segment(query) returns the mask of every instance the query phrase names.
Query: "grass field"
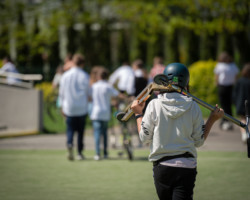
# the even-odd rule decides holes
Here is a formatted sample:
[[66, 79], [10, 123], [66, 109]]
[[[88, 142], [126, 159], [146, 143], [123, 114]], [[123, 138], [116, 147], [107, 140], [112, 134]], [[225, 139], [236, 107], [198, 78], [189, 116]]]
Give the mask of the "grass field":
[[[118, 158], [117, 151], [110, 151], [110, 160], [93, 161], [94, 152], [89, 150], [85, 154], [87, 159], [83, 161], [78, 161], [70, 162], [65, 159], [66, 152], [62, 150], [0, 150], [0, 200], [69, 200], [67, 199], [82, 200], [152, 200], [157, 199], [153, 183], [152, 172], [152, 165], [147, 160], [148, 150], [139, 150], [135, 151], [135, 160], [131, 162], [123, 158]], [[238, 152], [231, 153], [213, 152], [199, 152], [198, 167], [198, 174], [196, 183], [194, 200], [246, 200], [250, 199], [250, 192], [249, 188], [250, 182], [250, 160], [246, 158], [246, 154]]]

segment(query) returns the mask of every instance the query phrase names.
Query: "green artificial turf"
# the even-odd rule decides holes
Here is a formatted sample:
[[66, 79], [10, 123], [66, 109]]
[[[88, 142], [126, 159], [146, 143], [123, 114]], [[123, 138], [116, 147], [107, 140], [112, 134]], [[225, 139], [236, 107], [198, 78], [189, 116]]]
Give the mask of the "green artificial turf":
[[[110, 160], [93, 161], [94, 151], [88, 150], [85, 152], [86, 160], [82, 161], [75, 161], [71, 162], [66, 159], [66, 151], [62, 150], [0, 150], [0, 199], [7, 200], [65, 200], [71, 199], [78, 200], [148, 200], [157, 199], [153, 182], [152, 171], [152, 165], [147, 160], [148, 150], [135, 150], [135, 160], [131, 162], [125, 158], [127, 157], [119, 158], [116, 150], [110, 150]], [[246, 153], [214, 152], [199, 152], [198, 167], [198, 174], [196, 183], [194, 199], [203, 200], [220, 200], [250, 199], [250, 192], [249, 188], [250, 182], [249, 176], [250, 172], [250, 160], [246, 157]]]
[[210, 200], [248, 200], [250, 199], [250, 192], [249, 188], [250, 184], [250, 160], [247, 156], [247, 152], [200, 152], [198, 159], [198, 174], [196, 183], [195, 194], [195, 199]]

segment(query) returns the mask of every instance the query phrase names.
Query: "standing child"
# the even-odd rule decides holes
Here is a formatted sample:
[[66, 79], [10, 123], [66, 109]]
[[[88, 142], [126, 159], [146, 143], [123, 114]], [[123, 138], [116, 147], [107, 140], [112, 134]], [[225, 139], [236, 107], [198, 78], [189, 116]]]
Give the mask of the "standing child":
[[108, 74], [107, 70], [103, 68], [104, 69], [100, 69], [100, 71], [98, 74], [98, 81], [92, 85], [92, 92], [93, 106], [91, 114], [91, 117], [90, 117], [93, 122], [95, 145], [96, 154], [94, 157], [95, 160], [100, 160], [101, 156], [100, 151], [100, 141], [102, 135], [103, 137], [104, 158], [108, 158], [108, 153], [107, 149], [108, 143], [107, 133], [108, 125], [108, 121], [110, 120], [111, 112], [111, 98], [116, 96], [120, 93], [116, 90], [107, 82]]
[[[138, 100], [134, 101], [131, 107], [133, 109], [137, 123], [138, 130], [141, 140], [146, 143], [150, 143], [150, 150], [149, 161], [153, 162], [153, 166], [154, 182], [159, 199], [189, 200], [193, 199], [193, 189], [195, 185], [196, 174], [197, 156], [196, 148], [202, 145], [207, 137], [214, 122], [224, 115], [224, 111], [216, 106], [215, 110], [212, 112], [205, 125], [202, 118], [202, 114], [198, 105], [192, 100], [193, 99], [176, 92], [167, 93], [159, 94], [157, 99], [151, 100], [146, 109], [144, 117], [142, 113], [145, 103], [139, 104]], [[166, 75], [169, 81], [187, 91], [189, 80], [189, 72], [185, 65], [178, 63], [172, 63], [167, 66], [164, 71], [164, 75]]]

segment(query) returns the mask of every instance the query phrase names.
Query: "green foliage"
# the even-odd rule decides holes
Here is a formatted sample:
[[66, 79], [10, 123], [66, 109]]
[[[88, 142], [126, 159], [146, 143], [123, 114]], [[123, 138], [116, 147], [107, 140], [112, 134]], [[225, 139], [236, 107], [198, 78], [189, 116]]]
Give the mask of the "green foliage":
[[44, 102], [43, 117], [43, 126], [44, 124], [43, 131], [45, 133], [51, 134], [54, 133], [65, 133], [66, 129], [66, 126], [65, 119], [62, 115], [60, 108], [57, 108], [55, 104], [50, 104], [46, 102]]
[[212, 60], [207, 60], [209, 61], [199, 61], [194, 63], [189, 67], [190, 77], [190, 91], [193, 95], [206, 102], [213, 105], [217, 103], [218, 103], [217, 92], [217, 88], [216, 88], [214, 72], [213, 71], [216, 64], [216, 62]]
[[50, 103], [55, 101], [56, 92], [55, 91], [52, 86], [52, 83], [50, 82], [41, 82], [43, 83], [36, 84], [35, 88], [43, 91], [43, 97], [44, 101], [45, 101]]
[[[0, 48], [0, 55], [4, 56], [7, 55], [8, 49], [9, 51], [9, 45], [8, 30], [8, 26], [6, 25], [0, 25], [0, 45], [1, 43]], [[1, 18], [1, 14], [0, 16]]]
[[56, 107], [57, 95], [57, 91], [53, 89], [52, 84], [49, 82], [43, 82], [41, 83], [36, 85], [36, 88], [42, 90], [43, 92], [43, 122], [44, 128], [43, 132], [48, 133], [56, 133], [63, 132], [67, 129], [66, 128], [64, 120], [64, 117], [62, 116], [60, 108]]
[[[15, 52], [16, 56], [17, 67], [30, 67], [29, 72], [34, 73], [31, 69], [37, 67], [42, 68], [45, 61], [50, 63], [51, 68], [55, 68], [62, 60], [59, 48], [61, 44], [59, 34], [62, 26], [66, 27], [68, 43], [64, 50], [71, 53], [78, 52], [85, 54], [87, 65], [91, 65], [100, 64], [109, 65], [112, 57], [109, 52], [110, 48], [110, 36], [113, 31], [120, 31], [126, 37], [120, 47], [123, 51], [118, 50], [117, 60], [113, 61], [113, 65], [127, 57], [133, 58], [142, 57], [148, 66], [154, 55], [164, 55], [166, 62], [175, 60], [190, 63], [199, 59], [214, 59], [217, 52], [209, 46], [208, 50], [215, 53], [204, 58], [197, 58], [189, 51], [185, 54], [184, 48], [178, 40], [172, 39], [178, 32], [177, 39], [182, 37], [192, 41], [189, 43], [203, 43], [204, 41], [198, 40], [204, 33], [215, 36], [217, 39], [217, 35], [226, 32], [230, 35], [230, 40], [238, 36], [238, 41], [235, 42], [235, 52], [239, 54], [239, 60], [249, 60], [247, 52], [249, 51], [249, 38], [244, 38], [240, 35], [249, 35], [249, 9], [250, 5], [249, 0], [229, 0], [231, 1], [220, 0], [216, 1], [212, 0], [184, 0], [180, 1], [172, 0], [163, 0], [159, 1], [151, 0], [142, 0], [138, 1], [126, 0], [89, 0], [55, 1], [44, 0], [39, 3], [30, 3], [20, 0], [11, 0], [0, 2], [0, 44], [0, 57], [9, 52], [9, 49], [15, 49], [16, 52], [11, 51], [12, 57]], [[187, 37], [187, 32], [195, 33], [198, 38], [194, 39]], [[93, 25], [101, 26], [99, 30], [93, 30]], [[214, 42], [214, 48], [217, 42], [210, 38], [204, 39]], [[139, 41], [137, 45], [130, 44], [135, 40]], [[15, 41], [14, 45], [8, 41]], [[159, 48], [153, 49], [154, 45]], [[45, 54], [48, 60], [44, 59]], [[201, 44], [198, 48], [202, 48]], [[183, 52], [179, 52], [181, 48]], [[170, 45], [166, 43], [175, 44]]]

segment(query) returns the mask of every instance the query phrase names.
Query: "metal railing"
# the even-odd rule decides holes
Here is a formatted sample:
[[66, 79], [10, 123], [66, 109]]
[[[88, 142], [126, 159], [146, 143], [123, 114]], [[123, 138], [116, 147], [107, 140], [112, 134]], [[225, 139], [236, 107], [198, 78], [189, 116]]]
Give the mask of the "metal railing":
[[[16, 86], [24, 88], [33, 88], [34, 82], [35, 81], [39, 81], [43, 79], [43, 76], [40, 74], [22, 74], [18, 73], [4, 72], [0, 72], [0, 84], [3, 84]], [[12, 79], [12, 81], [9, 80]]]

